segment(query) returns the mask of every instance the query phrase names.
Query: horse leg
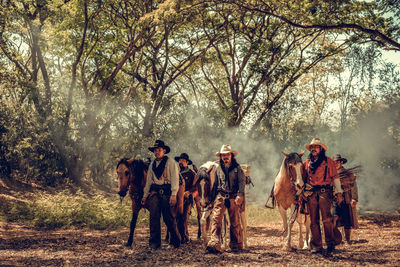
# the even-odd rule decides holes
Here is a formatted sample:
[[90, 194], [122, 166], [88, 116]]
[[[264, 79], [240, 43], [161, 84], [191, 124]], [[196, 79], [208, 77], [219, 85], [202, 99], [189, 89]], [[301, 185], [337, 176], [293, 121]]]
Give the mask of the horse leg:
[[240, 217], [243, 233], [243, 247], [246, 248], [247, 248], [249, 244], [248, 245], [247, 236], [247, 223], [246, 212], [244, 211], [240, 213]]
[[201, 237], [201, 208], [200, 204], [199, 199], [197, 196], [195, 199], [195, 200], [196, 209], [197, 213], [198, 230], [197, 237], [199, 241]]
[[302, 248], [303, 244], [303, 216], [305, 215], [303, 215], [299, 212], [297, 216], [298, 216], [296, 222], [297, 220], [297, 222], [299, 226], [299, 246], [297, 247]]
[[305, 215], [305, 239], [303, 249], [309, 249], [310, 247], [311, 238], [310, 225], [311, 223], [309, 215]]
[[208, 242], [207, 232], [208, 233], [209, 226], [210, 222], [210, 218], [211, 210], [206, 210], [208, 211], [203, 212], [200, 220], [201, 231], [203, 234], [203, 239], [206, 246]]
[[285, 240], [285, 247], [287, 250], [291, 250], [291, 233], [294, 221], [290, 221], [292, 215], [295, 208], [295, 205], [292, 204], [290, 210], [290, 216], [287, 222], [287, 234]]
[[286, 236], [288, 227], [287, 220], [287, 214], [286, 210], [284, 210], [279, 204], [278, 207], [283, 223], [284, 230], [282, 234], [284, 238]]
[[131, 247], [133, 243], [133, 238], [138, 216], [138, 214], [141, 208], [140, 204], [136, 203], [136, 201], [134, 200], [132, 200], [132, 216], [130, 226], [130, 231], [128, 240], [126, 244], [124, 245], [127, 247]]

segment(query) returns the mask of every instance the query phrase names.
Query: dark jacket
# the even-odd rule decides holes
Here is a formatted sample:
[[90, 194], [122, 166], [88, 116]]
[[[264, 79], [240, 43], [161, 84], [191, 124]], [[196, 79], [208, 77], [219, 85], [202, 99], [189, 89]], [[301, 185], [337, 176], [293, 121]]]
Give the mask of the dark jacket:
[[231, 166], [233, 167], [229, 169], [228, 177], [229, 175], [229, 182], [227, 178], [226, 180], [225, 174], [222, 168], [224, 167], [220, 166], [220, 164], [217, 168], [216, 173], [217, 184], [218, 182], [217, 190], [222, 192], [244, 196], [245, 188], [245, 176], [243, 171], [240, 166], [241, 165], [236, 164], [236, 166]]

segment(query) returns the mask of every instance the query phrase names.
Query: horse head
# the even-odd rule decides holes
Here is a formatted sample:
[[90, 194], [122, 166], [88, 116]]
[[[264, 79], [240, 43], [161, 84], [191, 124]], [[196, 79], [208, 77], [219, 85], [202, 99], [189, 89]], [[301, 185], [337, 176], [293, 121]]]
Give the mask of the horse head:
[[132, 163], [134, 162], [134, 158], [129, 159], [125, 158], [121, 158], [123, 159], [118, 159], [118, 161], [116, 169], [118, 180], [118, 190], [119, 188], [118, 194], [119, 194], [121, 198], [125, 197], [128, 190], [129, 186], [133, 179]]
[[289, 177], [291, 181], [294, 185], [297, 191], [302, 189], [304, 185], [304, 179], [303, 181], [304, 173], [304, 169], [302, 159], [301, 157], [304, 155], [304, 150], [303, 152], [297, 153], [292, 153], [288, 154], [283, 152], [285, 156], [284, 165], [285, 163], [285, 168]]
[[215, 181], [215, 172], [217, 165], [215, 162], [209, 161], [200, 166], [200, 167], [197, 173], [196, 181], [195, 183], [197, 187], [199, 198], [200, 196], [200, 204], [202, 208], [206, 208], [209, 203], [209, 202], [213, 200], [212, 191]]

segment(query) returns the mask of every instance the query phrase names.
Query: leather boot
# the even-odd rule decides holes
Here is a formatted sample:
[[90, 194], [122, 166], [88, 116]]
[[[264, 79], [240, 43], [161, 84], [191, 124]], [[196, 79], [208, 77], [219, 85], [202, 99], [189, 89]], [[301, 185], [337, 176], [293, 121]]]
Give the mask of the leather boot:
[[351, 244], [350, 238], [351, 230], [352, 229], [344, 229], [345, 235], [345, 239], [347, 244]]

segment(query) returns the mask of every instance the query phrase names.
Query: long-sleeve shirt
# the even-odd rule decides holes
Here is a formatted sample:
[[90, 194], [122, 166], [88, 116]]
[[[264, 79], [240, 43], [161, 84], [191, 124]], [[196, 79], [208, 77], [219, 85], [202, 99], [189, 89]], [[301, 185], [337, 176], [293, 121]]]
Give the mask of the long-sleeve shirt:
[[[310, 168], [311, 161], [308, 158], [304, 163], [305, 170], [307, 173], [307, 182], [313, 186], [321, 186], [332, 185], [334, 189], [334, 193], [343, 193], [341, 186], [339, 176], [336, 168], [335, 163], [331, 158], [327, 157], [318, 167], [313, 174]], [[326, 177], [325, 174], [325, 169], [326, 171]]]
[[[162, 185], [165, 184], [171, 184], [171, 195], [176, 195], [178, 191], [179, 187], [179, 170], [178, 165], [177, 165], [175, 160], [168, 158], [163, 173], [160, 178], [161, 179], [158, 179], [152, 169], [152, 164], [150, 164], [147, 174], [146, 180], [146, 184], [144, 190], [144, 198], [148, 198], [150, 188], [152, 184]], [[155, 158], [156, 164], [157, 167], [159, 165], [161, 161], [157, 161]]]

